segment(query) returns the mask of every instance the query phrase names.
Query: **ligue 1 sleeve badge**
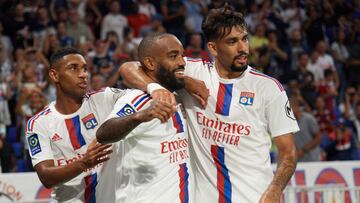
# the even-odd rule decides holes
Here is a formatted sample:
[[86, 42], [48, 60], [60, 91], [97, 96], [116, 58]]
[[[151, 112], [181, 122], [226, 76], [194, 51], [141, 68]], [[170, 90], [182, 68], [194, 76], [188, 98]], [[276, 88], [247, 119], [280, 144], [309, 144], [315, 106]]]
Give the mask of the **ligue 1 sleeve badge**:
[[255, 94], [251, 92], [241, 92], [240, 94], [240, 98], [239, 103], [246, 106], [251, 105], [253, 105], [254, 99]]
[[130, 115], [136, 112], [129, 104], [126, 104], [121, 110], [117, 112], [117, 115], [120, 117], [122, 117]]
[[32, 157], [33, 156], [40, 152], [41, 152], [41, 148], [39, 140], [38, 135], [34, 133], [35, 134], [27, 135], [27, 138], [30, 149]]

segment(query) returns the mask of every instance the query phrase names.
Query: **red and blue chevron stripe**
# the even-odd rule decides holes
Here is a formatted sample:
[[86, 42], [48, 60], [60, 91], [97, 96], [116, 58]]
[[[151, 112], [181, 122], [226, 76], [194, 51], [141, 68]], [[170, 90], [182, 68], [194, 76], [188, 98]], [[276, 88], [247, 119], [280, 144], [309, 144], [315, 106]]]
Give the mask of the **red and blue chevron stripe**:
[[231, 203], [232, 187], [230, 179], [228, 170], [225, 164], [225, 158], [224, 147], [221, 147], [214, 145], [211, 146], [211, 151], [217, 170], [217, 188], [219, 192], [219, 203]]
[[70, 119], [66, 119], [65, 122], [68, 131], [69, 137], [70, 135], [70, 140], [74, 150], [80, 149], [82, 146], [86, 144], [86, 143], [83, 136], [81, 132], [81, 126], [79, 118], [79, 114], [75, 117]]
[[33, 126], [36, 120], [41, 116], [49, 114], [51, 112], [50, 108], [47, 108], [48, 106], [44, 108], [45, 109], [41, 111], [32, 117], [28, 120], [26, 128], [28, 128], [25, 130], [29, 131], [32, 131], [33, 130]]
[[184, 132], [183, 125], [180, 115], [177, 111], [172, 115], [172, 118], [173, 124], [176, 129], [176, 133], [179, 133]]
[[229, 115], [230, 108], [232, 96], [232, 92], [233, 84], [227, 84], [219, 83], [219, 86], [217, 98], [216, 109], [215, 113], [227, 116]]
[[188, 203], [189, 199], [188, 186], [188, 176], [189, 178], [188, 169], [186, 163], [184, 163], [179, 165], [179, 170], [178, 172], [180, 180], [179, 186], [180, 188], [180, 199], [181, 203]]
[[248, 72], [251, 74], [258, 76], [264, 77], [269, 79], [275, 82], [278, 87], [280, 91], [284, 91], [284, 89], [282, 85], [279, 81], [274, 78], [262, 73], [257, 71], [258, 70], [252, 69]]
[[84, 203], [96, 203], [96, 187], [98, 182], [97, 181], [97, 173], [95, 173], [91, 175], [85, 177], [85, 186], [86, 184], [84, 198]]
[[138, 112], [151, 98], [150, 95], [146, 93], [143, 93], [139, 95], [134, 98], [131, 102], [131, 103], [135, 108]]

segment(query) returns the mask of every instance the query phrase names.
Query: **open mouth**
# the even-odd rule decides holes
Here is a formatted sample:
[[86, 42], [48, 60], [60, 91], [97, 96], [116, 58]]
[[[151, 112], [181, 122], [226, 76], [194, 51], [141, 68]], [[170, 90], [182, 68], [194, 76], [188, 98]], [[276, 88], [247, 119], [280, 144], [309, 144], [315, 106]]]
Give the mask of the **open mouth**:
[[247, 54], [243, 54], [239, 56], [238, 55], [235, 59], [235, 62], [242, 64], [243, 64], [247, 63], [248, 57], [248, 55]]
[[183, 77], [184, 75], [184, 70], [186, 69], [182, 68], [179, 68], [175, 70], [174, 73], [176, 77]]
[[84, 83], [80, 83], [78, 84], [80, 88], [85, 89], [87, 89], [88, 85], [86, 82], [82, 82]]

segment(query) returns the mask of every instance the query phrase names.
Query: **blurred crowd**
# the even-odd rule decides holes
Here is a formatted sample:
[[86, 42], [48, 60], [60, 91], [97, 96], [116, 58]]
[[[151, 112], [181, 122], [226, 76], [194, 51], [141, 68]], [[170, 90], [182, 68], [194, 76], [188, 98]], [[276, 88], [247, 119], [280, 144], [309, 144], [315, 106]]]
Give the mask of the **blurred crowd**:
[[[249, 63], [255, 68], [279, 80], [285, 87], [290, 97], [290, 102], [301, 129], [295, 138], [298, 151], [299, 161], [344, 160], [359, 160], [360, 123], [360, 2], [355, 0], [169, 0], [0, 0], [0, 152], [2, 172], [33, 171], [29, 157], [24, 132], [26, 128], [26, 121], [55, 99], [55, 91], [47, 76], [48, 60], [52, 53], [62, 47], [75, 46], [83, 52], [89, 65], [91, 90], [97, 90], [105, 86], [124, 88], [117, 68], [126, 61], [137, 60], [137, 47], [142, 38], [148, 34], [168, 32], [177, 36], [183, 44], [188, 57], [212, 60], [207, 51], [201, 31], [201, 24], [203, 17], [210, 9], [220, 7], [227, 4], [244, 13], [249, 29], [249, 41], [251, 53]], [[271, 155], [276, 161], [276, 148]]]

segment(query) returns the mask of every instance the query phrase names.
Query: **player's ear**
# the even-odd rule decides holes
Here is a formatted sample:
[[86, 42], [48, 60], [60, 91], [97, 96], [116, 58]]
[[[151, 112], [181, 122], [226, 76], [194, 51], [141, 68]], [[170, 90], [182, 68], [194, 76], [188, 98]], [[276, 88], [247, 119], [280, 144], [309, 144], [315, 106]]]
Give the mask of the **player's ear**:
[[55, 83], [59, 82], [59, 77], [57, 72], [54, 68], [50, 68], [49, 70], [49, 74], [48, 72], [50, 79], [51, 77], [51, 80]]
[[217, 56], [217, 50], [215, 42], [208, 42], [207, 45], [209, 51], [213, 56]]
[[145, 67], [148, 71], [154, 71], [156, 69], [157, 65], [156, 61], [151, 57], [145, 57], [143, 61], [143, 63]]

